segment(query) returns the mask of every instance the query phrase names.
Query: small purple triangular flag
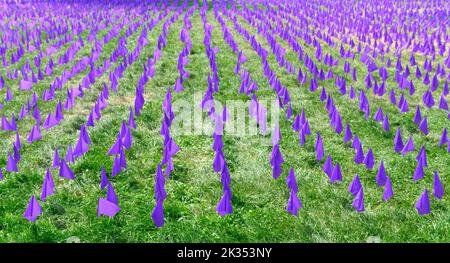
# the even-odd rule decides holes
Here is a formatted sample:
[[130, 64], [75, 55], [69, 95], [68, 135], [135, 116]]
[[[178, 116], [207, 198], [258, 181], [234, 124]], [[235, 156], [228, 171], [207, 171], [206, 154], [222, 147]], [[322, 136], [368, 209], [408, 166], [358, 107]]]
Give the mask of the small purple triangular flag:
[[441, 199], [444, 195], [444, 190], [443, 186], [441, 182], [437, 171], [435, 171], [434, 174], [434, 188], [433, 193], [436, 198]]
[[41, 200], [45, 201], [47, 197], [53, 195], [54, 193], [54, 182], [51, 173], [49, 169], [47, 169], [45, 177], [43, 183], [42, 187], [42, 191], [41, 196], [40, 195]]
[[383, 194], [383, 200], [386, 201], [390, 199], [393, 195], [392, 185], [391, 182], [390, 177], [387, 177], [387, 178], [384, 191]]
[[42, 212], [41, 208], [38, 201], [36, 199], [34, 195], [33, 195], [30, 200], [25, 212], [24, 211], [23, 217], [32, 222], [34, 222], [37, 218]]
[[353, 206], [357, 212], [363, 212], [365, 211], [364, 204], [364, 192], [362, 186], [356, 195], [356, 196], [353, 202]]
[[97, 214], [97, 217], [100, 217], [101, 215], [105, 215], [110, 217], [111, 218], [117, 214], [121, 209], [118, 205], [108, 200], [103, 198], [99, 198]]
[[162, 201], [157, 201], [156, 205], [153, 211], [151, 216], [154, 223], [158, 228], [162, 227], [164, 224], [164, 209]]
[[356, 196], [361, 188], [362, 186], [358, 175], [356, 175], [351, 183], [348, 188], [348, 191], [354, 196]]
[[429, 200], [428, 191], [426, 188], [419, 198], [416, 203], [416, 208], [419, 214], [421, 215], [425, 215], [430, 213], [430, 205]]
[[65, 160], [61, 160], [61, 163], [59, 171], [59, 176], [60, 176], [67, 179], [72, 180], [74, 179], [74, 174], [73, 172], [67, 164]]

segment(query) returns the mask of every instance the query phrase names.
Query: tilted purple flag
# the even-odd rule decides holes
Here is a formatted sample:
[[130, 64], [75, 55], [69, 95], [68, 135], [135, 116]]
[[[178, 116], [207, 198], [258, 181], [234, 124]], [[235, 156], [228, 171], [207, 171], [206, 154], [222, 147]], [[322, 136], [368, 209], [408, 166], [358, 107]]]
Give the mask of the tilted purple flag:
[[118, 205], [108, 200], [103, 198], [99, 198], [98, 205], [97, 213], [97, 217], [100, 217], [101, 215], [105, 215], [111, 218], [115, 216], [121, 209]]
[[120, 133], [120, 131], [117, 136], [117, 138], [115, 144], [109, 149], [108, 154], [108, 155], [119, 154], [122, 148], [122, 137]]

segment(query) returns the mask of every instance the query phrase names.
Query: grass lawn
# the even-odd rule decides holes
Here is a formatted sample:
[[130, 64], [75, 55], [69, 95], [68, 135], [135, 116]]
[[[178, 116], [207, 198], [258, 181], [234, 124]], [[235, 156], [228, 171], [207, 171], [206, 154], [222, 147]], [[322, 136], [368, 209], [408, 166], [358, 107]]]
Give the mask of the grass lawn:
[[[128, 66], [119, 82], [117, 93], [111, 92], [101, 119], [88, 129], [92, 144], [89, 151], [71, 167], [77, 179], [69, 181], [58, 176], [58, 169], [52, 170], [55, 186], [55, 194], [42, 203], [42, 214], [34, 224], [24, 219], [23, 214], [31, 195], [39, 196], [46, 169], [52, 165], [54, 149], [58, 148], [60, 155], [65, 156], [69, 142], [75, 147], [81, 125], [85, 123], [105, 82], [109, 85], [109, 72], [123, 63], [123, 57], [111, 64], [111, 68], [96, 80], [71, 110], [64, 112], [64, 121], [49, 130], [42, 130], [42, 140], [29, 144], [25, 141], [36, 120], [29, 116], [17, 123], [23, 146], [17, 173], [8, 173], [4, 169], [15, 138], [14, 132], [0, 131], [0, 163], [5, 178], [0, 182], [0, 242], [280, 242], [450, 242], [450, 200], [447, 193], [441, 201], [432, 196], [433, 172], [437, 170], [444, 186], [450, 189], [450, 155], [445, 147], [437, 147], [443, 128], [450, 128], [446, 112], [435, 107], [429, 109], [423, 106], [421, 95], [427, 89], [421, 80], [415, 80], [416, 93], [412, 96], [405, 93], [410, 109], [408, 113], [400, 114], [399, 108], [389, 102], [389, 89], [394, 88], [399, 99], [398, 84], [393, 80], [396, 58], [392, 55], [393, 66], [389, 70], [389, 79], [386, 83], [387, 95], [379, 97], [366, 90], [364, 79], [368, 68], [357, 58], [348, 60], [358, 73], [357, 83], [343, 71], [345, 59], [340, 59], [339, 66], [333, 68], [333, 73], [342, 76], [354, 87], [357, 95], [364, 89], [371, 106], [371, 117], [367, 122], [358, 106], [358, 99], [351, 100], [348, 95], [342, 96], [333, 80], [320, 81], [317, 92], [309, 92], [309, 81], [302, 86], [296, 77], [279, 66], [267, 40], [255, 27], [237, 13], [232, 15], [268, 51], [267, 62], [280, 81], [289, 91], [294, 116], [304, 108], [312, 133], [300, 147], [298, 133], [292, 130], [293, 118], [286, 120], [284, 109], [280, 114], [279, 124], [282, 137], [280, 148], [284, 160], [282, 176], [274, 181], [270, 164], [272, 148], [271, 134], [237, 136], [224, 132], [223, 149], [231, 177], [233, 213], [222, 218], [215, 210], [222, 194], [221, 176], [213, 171], [214, 152], [212, 148], [213, 138], [211, 134], [173, 136], [181, 151], [173, 158], [174, 170], [166, 181], [165, 224], [161, 229], [155, 227], [150, 215], [155, 205], [154, 190], [156, 167], [163, 157], [163, 137], [159, 134], [163, 117], [162, 105], [169, 85], [173, 86], [178, 76], [177, 59], [185, 44], [180, 39], [184, 13], [168, 28], [167, 42], [155, 67], [156, 72], [145, 86], [145, 104], [141, 114], [135, 118], [137, 129], [132, 131], [133, 145], [126, 153], [127, 169], [110, 180], [118, 197], [121, 210], [114, 218], [97, 217], [98, 198], [106, 195], [99, 189], [102, 164], [109, 175], [113, 166], [114, 157], [106, 154], [115, 141], [123, 120], [128, 120], [129, 108], [134, 106], [135, 89], [144, 70], [142, 66], [153, 53], [164, 24], [173, 14], [173, 10], [148, 33], [148, 44], [134, 63]], [[193, 27], [189, 30], [192, 48], [186, 68], [191, 76], [183, 82], [184, 92], [172, 92], [173, 102], [184, 100], [197, 107], [194, 95], [205, 93], [210, 66], [203, 42], [205, 36], [199, 9], [190, 18]], [[237, 101], [249, 102], [252, 98], [238, 92], [242, 80], [234, 73], [238, 57], [226, 42], [211, 7], [207, 13], [208, 22], [213, 26], [211, 45], [220, 48], [215, 58], [218, 66], [219, 90], [213, 97], [220, 102]], [[366, 154], [369, 147], [373, 150], [376, 162], [372, 171], [354, 163], [355, 150], [331, 129], [327, 109], [319, 96], [323, 86], [330, 94], [342, 117], [342, 124], [350, 123], [353, 135], [358, 134]], [[264, 74], [260, 58], [249, 42], [234, 29], [233, 22], [221, 13], [236, 43], [248, 59], [240, 68], [248, 70], [258, 86], [258, 100], [272, 101], [278, 99]], [[322, 169], [324, 161], [315, 161], [316, 132], [322, 135], [326, 157], [330, 153], [334, 163], [339, 162], [343, 175], [343, 181], [332, 186]], [[88, 68], [55, 91], [55, 99], [47, 102], [40, 100], [39, 105], [43, 118], [66, 98], [66, 88], [78, 86], [89, 72]], [[299, 190], [298, 195], [304, 206], [296, 217], [286, 212], [289, 191], [285, 180], [291, 167], [295, 170]], [[86, 41], [74, 60], [67, 65], [57, 65], [53, 74], [32, 88], [41, 94], [66, 69], [70, 69], [81, 57], [90, 55], [93, 44]], [[360, 177], [365, 196], [365, 212], [358, 214], [352, 206], [354, 197], [346, 190], [356, 174]], [[382, 201], [383, 189], [377, 185], [375, 179], [381, 159], [392, 181], [394, 196], [387, 202]], [[18, 80], [8, 83], [14, 90], [14, 100], [5, 104], [2, 113], [6, 116], [17, 113], [32, 93], [18, 92]], [[412, 135], [416, 149], [404, 157], [393, 151], [396, 127], [401, 127], [404, 143]], [[104, 45], [96, 66], [102, 65], [116, 49], [120, 36], [124, 36], [131, 21], [123, 27], [118, 36]], [[417, 163], [415, 159], [424, 144], [428, 160], [424, 179], [414, 182], [412, 178]], [[415, 204], [425, 187], [430, 191], [431, 213], [425, 216], [418, 215]], [[422, 107], [422, 116], [428, 116], [429, 135], [425, 136], [413, 122], [415, 107], [419, 102]], [[286, 49], [285, 60], [309, 72], [286, 41], [274, 34], [279, 44]], [[391, 132], [385, 132], [380, 123], [373, 120], [373, 115], [380, 106], [389, 117]], [[325, 73], [330, 68], [315, 58], [315, 48], [298, 38], [302, 48]], [[134, 50], [142, 29], [143, 24], [125, 41], [128, 51]], [[339, 58], [339, 45], [332, 47], [321, 41], [323, 52]], [[109, 26], [98, 33], [97, 39], [101, 39], [113, 26]], [[409, 63], [409, 55], [403, 55], [403, 67]], [[210, 123], [207, 114], [203, 111], [204, 123]], [[423, 63], [424, 57], [415, 56], [418, 63]], [[386, 64], [377, 57], [377, 66]], [[89, 31], [80, 34], [86, 40]], [[5, 97], [5, 90], [0, 90], [0, 97]], [[435, 94], [440, 94], [442, 82]], [[19, 67], [27, 60], [22, 58]], [[142, 17], [137, 14], [134, 21]], [[6, 76], [6, 69], [0, 72]]]

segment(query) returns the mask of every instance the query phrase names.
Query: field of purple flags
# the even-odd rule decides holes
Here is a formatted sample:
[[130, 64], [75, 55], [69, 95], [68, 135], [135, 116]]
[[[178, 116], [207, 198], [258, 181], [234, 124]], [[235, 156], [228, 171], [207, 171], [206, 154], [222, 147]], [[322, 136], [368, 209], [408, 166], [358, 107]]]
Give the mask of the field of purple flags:
[[112, 1], [97, 0], [49, 1], [27, 0], [0, 4], [0, 102], [1, 120], [0, 139], [0, 242], [46, 241], [63, 242], [74, 235], [87, 242], [187, 242], [198, 241], [221, 242], [269, 241], [290, 242], [363, 242], [375, 236], [385, 242], [449, 241], [450, 200], [446, 191], [450, 182], [450, 94], [450, 3], [443, 1], [355, 1], [180, 0]]

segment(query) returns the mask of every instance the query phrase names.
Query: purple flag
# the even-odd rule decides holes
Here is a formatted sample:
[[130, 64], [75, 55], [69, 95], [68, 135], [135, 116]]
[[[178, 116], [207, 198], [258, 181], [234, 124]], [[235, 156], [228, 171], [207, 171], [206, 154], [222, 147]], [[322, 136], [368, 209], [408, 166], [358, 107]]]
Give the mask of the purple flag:
[[73, 156], [78, 157], [80, 157], [84, 155], [89, 149], [88, 145], [85, 141], [81, 132], [80, 133], [79, 138], [74, 150], [73, 155]]
[[359, 146], [361, 145], [361, 143], [357, 134], [356, 133], [352, 142], [352, 148], [356, 149], [360, 147]]
[[274, 132], [272, 136], [272, 143], [273, 145], [277, 145], [282, 138], [281, 135], [278, 125], [276, 125], [274, 129]]
[[32, 222], [35, 222], [36, 218], [41, 215], [42, 211], [38, 201], [36, 199], [34, 195], [33, 194], [26, 209], [23, 215], [26, 219]]
[[393, 195], [394, 194], [392, 188], [390, 177], [387, 177], [387, 178], [383, 194], [383, 200], [386, 201], [390, 199]]
[[73, 172], [67, 164], [65, 160], [61, 160], [61, 163], [59, 171], [59, 176], [60, 176], [67, 179], [72, 180], [74, 179], [74, 174]]
[[334, 167], [333, 167], [331, 155], [329, 154], [325, 162], [323, 167], [323, 171], [327, 174], [329, 178], [331, 178]]
[[422, 160], [419, 160], [417, 165], [413, 176], [413, 180], [416, 181], [424, 177], [424, 171], [423, 167]]
[[67, 153], [65, 159], [68, 162], [73, 163], [75, 162], [74, 159], [72, 145], [70, 144], [69, 143]]
[[419, 129], [426, 135], [428, 135], [428, 131], [427, 116], [425, 116], [420, 124]]
[[115, 155], [113, 164], [112, 173], [111, 171], [111, 176], [114, 177], [122, 171], [122, 169], [119, 155]]
[[164, 224], [164, 209], [162, 201], [157, 201], [156, 205], [153, 211], [151, 216], [154, 223], [158, 228], [162, 227]]
[[422, 120], [422, 118], [420, 110], [420, 105], [417, 105], [416, 110], [414, 117], [414, 121], [416, 125], [419, 125]]
[[130, 128], [135, 129], [136, 129], [136, 125], [134, 119], [134, 114], [131, 106], [129, 109], [129, 115], [128, 124]]
[[100, 217], [101, 215], [105, 215], [110, 217], [111, 218], [114, 216], [121, 210], [119, 206], [116, 204], [103, 198], [99, 198], [97, 214], [97, 217]]
[[317, 132], [317, 136], [315, 148], [316, 148], [316, 159], [317, 161], [321, 161], [322, 160], [324, 156], [324, 152], [322, 139], [319, 132]]
[[274, 145], [271, 158], [270, 163], [273, 169], [273, 175], [274, 179], [277, 179], [282, 172], [281, 165], [283, 162], [284, 164], [284, 160], [279, 149], [279, 147], [277, 143], [276, 145]]
[[394, 140], [394, 150], [398, 153], [402, 152], [402, 151], [404, 147], [401, 134], [400, 127], [398, 127]]
[[24, 80], [20, 80], [19, 87], [20, 90], [30, 90], [32, 88], [33, 82]]
[[364, 162], [365, 165], [368, 170], [372, 170], [375, 162], [374, 156], [371, 148], [370, 147], [365, 157], [363, 162]]
[[216, 210], [220, 216], [224, 216], [227, 214], [231, 214], [233, 210], [232, 206], [231, 201], [230, 191], [225, 189], [221, 199], [218, 204], [216, 208]]
[[428, 165], [426, 153], [425, 146], [422, 146], [421, 150], [417, 156], [416, 159], [418, 161], [422, 161], [422, 165], [425, 167], [429, 166]]
[[60, 157], [58, 151], [57, 147], [56, 149], [55, 147], [53, 162], [52, 168], [56, 168], [60, 166]]
[[34, 141], [39, 140], [42, 138], [41, 135], [39, 125], [34, 125], [32, 129], [28, 138], [28, 141], [31, 145]]
[[298, 192], [298, 188], [295, 175], [294, 170], [295, 169], [291, 168], [289, 174], [286, 178], [286, 183], [288, 187], [290, 190], [295, 192], [296, 193]]
[[383, 160], [381, 160], [380, 164], [376, 177], [376, 182], [377, 182], [379, 186], [384, 186], [387, 180], [386, 173]]
[[352, 133], [349, 125], [347, 122], [346, 127], [344, 134], [344, 141], [345, 143], [349, 142], [352, 138]]
[[358, 175], [356, 175], [350, 185], [349, 184], [348, 191], [354, 196], [356, 196], [361, 188], [362, 188], [362, 186]]
[[402, 156], [403, 156], [407, 153], [413, 151], [414, 151], [415, 148], [414, 143], [412, 137], [412, 136], [411, 134], [407, 143], [406, 143], [401, 152], [402, 152]]
[[101, 177], [101, 181], [100, 188], [102, 191], [107, 185], [111, 184], [110, 183], [106, 174], [104, 167], [104, 165], [102, 165]]
[[120, 131], [117, 136], [117, 138], [115, 144], [112, 146], [108, 152], [109, 155], [118, 154], [119, 154], [122, 148], [122, 137], [120, 133]]
[[342, 181], [342, 175], [339, 163], [336, 163], [336, 164], [333, 170], [332, 174], [330, 178], [330, 181], [332, 184], [336, 182], [337, 181]]
[[429, 200], [428, 191], [426, 188], [416, 203], [416, 208], [419, 214], [421, 215], [425, 215], [430, 213], [430, 205]]
[[17, 166], [16, 161], [13, 157], [9, 151], [8, 153], [8, 157], [7, 162], [6, 171], [11, 172], [18, 172], [18, 170]]
[[44, 179], [42, 187], [41, 200], [46, 201], [46, 198], [54, 194], [54, 183], [50, 170], [47, 168], [46, 174]]
[[364, 204], [364, 192], [362, 186], [356, 195], [356, 196], [353, 202], [353, 206], [357, 212], [363, 212], [365, 211]]
[[433, 193], [436, 198], [441, 199], [444, 195], [444, 190], [443, 186], [441, 182], [437, 171], [435, 171], [434, 174], [434, 188]]
[[449, 140], [447, 136], [447, 130], [445, 127], [443, 130], [439, 144], [439, 146], [442, 146], [449, 143]]
[[356, 164], [360, 164], [364, 162], [365, 158], [363, 149], [361, 144], [360, 143], [356, 149], [354, 160], [354, 161]]
[[291, 190], [290, 193], [290, 197], [288, 201], [287, 208], [286, 207], [287, 212], [288, 212], [293, 215], [298, 216], [298, 210], [303, 207], [303, 206], [297, 195], [295, 191]]
[[107, 197], [106, 199], [111, 202], [117, 205], [118, 203], [118, 199], [113, 187], [112, 184], [109, 183], [107, 186]]
[[386, 132], [390, 132], [390, 126], [388, 116], [388, 114], [386, 114], [384, 118], [382, 126], [383, 128]]

